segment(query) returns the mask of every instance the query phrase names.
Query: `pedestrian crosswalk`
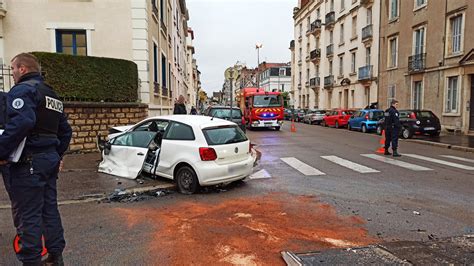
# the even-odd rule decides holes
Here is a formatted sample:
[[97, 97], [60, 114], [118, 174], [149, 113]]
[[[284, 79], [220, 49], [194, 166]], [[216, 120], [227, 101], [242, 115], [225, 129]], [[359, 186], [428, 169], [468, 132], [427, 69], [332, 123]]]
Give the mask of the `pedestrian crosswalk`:
[[[438, 167], [446, 169], [450, 169], [474, 171], [474, 166], [467, 165], [469, 163], [474, 164], [474, 160], [472, 159], [449, 155], [438, 155], [444, 159], [435, 158], [434, 154], [430, 157], [416, 154], [404, 154], [402, 158], [394, 158], [387, 156], [383, 156], [375, 154], [360, 154], [360, 160], [351, 158], [351, 160], [343, 156], [329, 155], [320, 156], [320, 158], [333, 164], [361, 174], [374, 174], [379, 173], [386, 169], [383, 165], [385, 164], [417, 172], [432, 171]], [[305, 176], [323, 176], [328, 174], [326, 172], [333, 171], [334, 167], [328, 167], [328, 164], [316, 164], [320, 166], [312, 167], [311, 163], [314, 159], [290, 157], [284, 157], [279, 159], [293, 169]], [[253, 174], [250, 179], [272, 178], [267, 170], [263, 169]], [[378, 166], [368, 162], [367, 159], [371, 159], [378, 162], [385, 163]], [[448, 160], [464, 161], [467, 164], [462, 164]], [[425, 166], [427, 162], [429, 167]], [[365, 164], [370, 164], [370, 166], [364, 165]]]

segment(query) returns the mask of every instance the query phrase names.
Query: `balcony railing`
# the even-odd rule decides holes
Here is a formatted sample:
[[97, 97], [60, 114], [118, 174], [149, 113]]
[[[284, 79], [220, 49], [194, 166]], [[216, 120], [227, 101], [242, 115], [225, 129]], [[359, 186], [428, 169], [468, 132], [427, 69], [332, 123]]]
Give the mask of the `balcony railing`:
[[334, 25], [335, 21], [335, 13], [336, 12], [332, 11], [328, 13], [327, 13], [325, 17], [325, 26], [328, 27]]
[[318, 77], [314, 77], [316, 78], [311, 78], [310, 81], [310, 87], [312, 88], [319, 87], [320, 83], [320, 78]]
[[310, 85], [310, 81], [306, 81], [305, 83], [305, 87], [309, 87]]
[[332, 87], [334, 84], [334, 77], [335, 76], [332, 75], [324, 77], [324, 86], [325, 88], [330, 87]]
[[315, 61], [319, 60], [321, 56], [321, 52], [320, 49], [314, 49], [314, 50], [310, 52], [310, 57], [311, 61]]
[[300, 83], [297, 85], [298, 89], [301, 89], [302, 87], [301, 83]]
[[373, 71], [373, 66], [371, 65], [366, 65], [368, 66], [360, 67], [358, 70], [358, 80], [360, 81], [364, 80], [368, 80], [372, 79]]
[[423, 71], [425, 69], [426, 65], [426, 53], [421, 53], [423, 54], [418, 54], [410, 56], [409, 55], [408, 62], [408, 71], [411, 72]]
[[320, 19], [315, 20], [312, 24], [311, 22], [310, 33], [314, 33], [318, 32], [321, 28], [322, 24]]
[[362, 29], [362, 41], [364, 41], [372, 38], [373, 36], [373, 25], [371, 24], [366, 26]]
[[334, 46], [335, 45], [331, 44], [327, 46], [326, 51], [326, 56], [328, 56], [328, 57], [333, 55], [334, 51]]
[[168, 96], [168, 89], [166, 87], [162, 87], [162, 96]]

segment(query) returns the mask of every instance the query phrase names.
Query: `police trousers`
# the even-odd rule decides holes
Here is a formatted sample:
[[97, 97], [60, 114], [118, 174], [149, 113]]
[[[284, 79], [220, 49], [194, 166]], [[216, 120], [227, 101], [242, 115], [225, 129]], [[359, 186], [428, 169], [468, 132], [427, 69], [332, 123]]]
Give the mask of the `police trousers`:
[[49, 254], [61, 254], [65, 248], [64, 232], [57, 204], [57, 181], [60, 158], [57, 152], [46, 152], [31, 155], [28, 159], [18, 163], [11, 164], [8, 169], [8, 174], [4, 176], [4, 181], [11, 200], [14, 224], [22, 245], [21, 251], [17, 255], [18, 259], [24, 263], [34, 265], [41, 262], [42, 240], [42, 236], [44, 236], [45, 244]]
[[395, 126], [395, 127], [390, 128], [388, 127], [385, 132], [385, 149], [389, 149], [391, 144], [392, 149], [394, 150], [398, 149], [399, 130], [399, 128]]

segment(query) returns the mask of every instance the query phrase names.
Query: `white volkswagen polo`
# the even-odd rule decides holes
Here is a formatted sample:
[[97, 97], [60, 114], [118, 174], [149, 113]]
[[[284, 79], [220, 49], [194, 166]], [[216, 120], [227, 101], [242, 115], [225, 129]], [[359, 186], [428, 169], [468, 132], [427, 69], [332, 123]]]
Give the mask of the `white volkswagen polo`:
[[99, 166], [99, 172], [110, 174], [127, 178], [134, 179], [143, 171], [155, 175], [171, 179], [175, 181], [180, 192], [188, 194], [196, 192], [200, 186], [205, 186], [231, 182], [244, 179], [251, 174], [256, 158], [256, 153], [247, 137], [235, 123], [228, 121], [206, 116], [186, 115], [173, 115], [171, 116], [160, 116], [148, 118], [132, 126], [116, 128], [118, 133], [109, 135], [109, 139], [102, 147], [102, 155], [103, 159]]

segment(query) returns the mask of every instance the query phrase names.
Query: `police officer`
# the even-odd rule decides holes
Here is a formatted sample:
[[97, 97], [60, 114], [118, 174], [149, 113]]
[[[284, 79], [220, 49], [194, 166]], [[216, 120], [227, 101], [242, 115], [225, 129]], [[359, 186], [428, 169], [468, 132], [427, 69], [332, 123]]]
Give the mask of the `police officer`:
[[391, 144], [393, 152], [393, 157], [400, 157], [401, 155], [397, 152], [398, 146], [398, 141], [401, 124], [399, 118], [399, 113], [397, 109], [399, 101], [395, 100], [391, 100], [391, 107], [386, 110], [384, 114], [385, 122], [385, 150], [384, 155], [392, 155], [389, 151], [390, 144]]
[[[7, 107], [8, 121], [5, 126], [5, 131], [0, 137], [0, 165], [8, 164], [8, 174], [4, 182], [8, 185], [12, 205], [15, 209], [14, 220], [17, 231], [22, 247], [16, 257], [26, 265], [63, 265], [62, 253], [65, 246], [64, 234], [61, 220], [57, 204], [56, 180], [62, 163], [62, 156], [67, 149], [72, 135], [72, 130], [63, 111], [63, 105], [56, 94], [49, 86], [45, 84], [40, 72], [39, 64], [35, 56], [27, 53], [23, 53], [14, 57], [11, 62], [15, 85], [7, 95]], [[9, 155], [26, 136], [26, 143], [20, 159], [17, 163], [8, 162]], [[41, 262], [42, 236], [44, 236], [45, 244], [49, 254], [46, 261]]]

